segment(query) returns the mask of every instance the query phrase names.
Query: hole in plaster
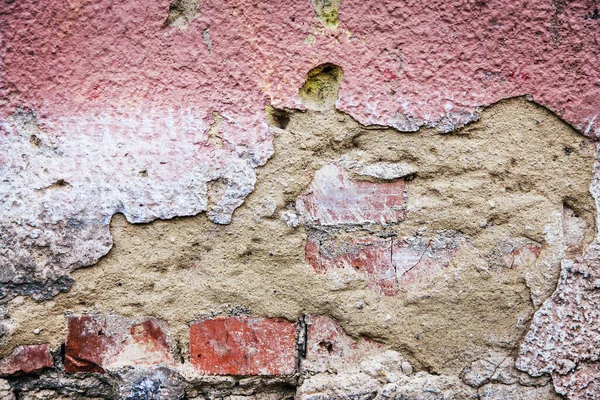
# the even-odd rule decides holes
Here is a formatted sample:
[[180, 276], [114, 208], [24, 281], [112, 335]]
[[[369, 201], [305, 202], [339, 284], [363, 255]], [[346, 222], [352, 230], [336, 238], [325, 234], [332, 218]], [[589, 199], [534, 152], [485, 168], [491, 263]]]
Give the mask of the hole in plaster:
[[40, 147], [42, 142], [41, 143], [41, 139], [35, 135], [31, 135], [30, 138], [30, 142], [33, 146], [38, 147]]
[[290, 118], [289, 113], [284, 110], [274, 110], [273, 114], [272, 114], [274, 121], [278, 127], [282, 129], [286, 129], [290, 121]]
[[317, 19], [319, 19], [325, 28], [333, 30], [337, 29], [339, 22], [339, 7], [341, 3], [341, 0], [312, 0], [312, 5]]
[[308, 72], [306, 80], [299, 92], [299, 96], [304, 106], [311, 110], [320, 111], [325, 111], [334, 109], [337, 101], [341, 82], [343, 78], [343, 70], [338, 66], [333, 64], [327, 63], [318, 66], [312, 69]]
[[319, 346], [324, 349], [330, 354], [333, 352], [333, 345], [331, 342], [327, 341], [321, 341], [320, 343], [319, 341]]
[[169, 26], [176, 27], [183, 29], [187, 29], [191, 23], [199, 14], [198, 10], [199, 6], [199, 0], [174, 0], [169, 5], [168, 15], [164, 25], [165, 27]]

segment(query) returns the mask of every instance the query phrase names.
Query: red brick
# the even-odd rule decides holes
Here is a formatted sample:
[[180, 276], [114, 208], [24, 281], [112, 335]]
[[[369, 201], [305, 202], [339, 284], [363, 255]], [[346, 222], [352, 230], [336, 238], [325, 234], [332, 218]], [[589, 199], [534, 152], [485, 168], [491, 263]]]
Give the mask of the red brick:
[[66, 372], [102, 372], [124, 366], [148, 366], [161, 364], [166, 365], [173, 365], [173, 360], [167, 334], [156, 319], [148, 318], [139, 323], [128, 319], [114, 316], [86, 316], [69, 317], [66, 345], [65, 368]]
[[393, 182], [378, 183], [352, 180], [342, 167], [333, 164], [329, 164], [320, 169], [307, 189], [297, 198], [296, 205], [304, 223], [311, 225], [324, 225], [376, 223], [386, 224], [399, 222], [404, 219], [404, 182], [401, 178]]
[[280, 318], [250, 318], [232, 317], [230, 318], [217, 318], [196, 323], [190, 327], [190, 355], [192, 364], [198, 373], [204, 375], [287, 375], [294, 374], [297, 370], [296, 331], [296, 325]]
[[0, 376], [8, 376], [21, 373], [27, 374], [39, 372], [44, 369], [53, 367], [54, 366], [52, 357], [50, 353], [49, 346], [46, 344], [41, 344], [39, 345], [25, 345], [16, 347], [11, 354], [0, 362]]
[[308, 240], [306, 244], [305, 255], [307, 262], [314, 268], [317, 273], [323, 273], [335, 269], [352, 268], [365, 278], [370, 289], [383, 295], [390, 296], [396, 295], [400, 289], [413, 285], [426, 282], [449, 265], [456, 251], [456, 247], [433, 246], [433, 239], [430, 243], [416, 242], [409, 242], [397, 239], [361, 238], [347, 240], [343, 245], [333, 244], [333, 253], [342, 253], [335, 256], [329, 256], [324, 253], [323, 245], [315, 240]]
[[305, 251], [307, 262], [314, 268], [317, 273], [325, 273], [329, 270], [334, 269], [352, 268], [364, 277], [370, 289], [384, 295], [392, 296], [398, 293], [398, 288], [395, 271], [391, 261], [391, 257], [392, 243], [390, 239], [383, 239], [361, 238], [359, 239], [352, 239], [344, 245], [344, 249], [346, 252], [337, 256], [329, 257], [321, 253], [320, 243], [311, 240], [307, 241]]
[[363, 338], [356, 340], [348, 336], [337, 321], [332, 316], [314, 315], [306, 316], [307, 330], [306, 357], [302, 362], [302, 370], [314, 372], [329, 372], [334, 371], [344, 365], [359, 365], [365, 356], [374, 352], [378, 352], [382, 349], [380, 345], [370, 340]]

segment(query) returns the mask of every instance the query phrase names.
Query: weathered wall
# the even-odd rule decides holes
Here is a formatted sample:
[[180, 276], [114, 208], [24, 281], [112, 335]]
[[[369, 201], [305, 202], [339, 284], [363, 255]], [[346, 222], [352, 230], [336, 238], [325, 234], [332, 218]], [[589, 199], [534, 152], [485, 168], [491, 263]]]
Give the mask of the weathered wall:
[[424, 399], [600, 399], [597, 212], [600, 75], [598, 41], [600, 18], [594, 1], [474, 2], [365, 2], [320, 0], [293, 2], [205, 2], [16, 1], [1, 3], [0, 210], [0, 398], [265, 399], [379, 398]]

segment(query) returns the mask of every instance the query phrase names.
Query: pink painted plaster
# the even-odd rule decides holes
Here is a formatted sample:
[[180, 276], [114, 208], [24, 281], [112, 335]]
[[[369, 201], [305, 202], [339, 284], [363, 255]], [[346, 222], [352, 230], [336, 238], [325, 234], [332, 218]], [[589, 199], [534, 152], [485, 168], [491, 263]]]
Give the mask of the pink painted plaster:
[[[405, 129], [423, 124], [440, 125], [445, 129], [472, 119], [477, 108], [507, 97], [529, 94], [582, 131], [592, 135], [600, 129], [596, 122], [600, 93], [600, 71], [597, 47], [599, 21], [592, 16], [597, 4], [592, 0], [581, 0], [565, 3], [540, 0], [530, 1], [398, 2], [390, 0], [373, 3], [355, 0], [344, 0], [339, 11], [339, 29], [327, 30], [315, 19], [310, 1], [199, 2], [199, 15], [186, 30], [164, 27], [169, 1], [123, 2], [81, 0], [66, 2], [55, 0], [42, 3], [31, 0], [2, 5], [2, 88], [7, 100], [3, 108], [5, 115], [19, 105], [37, 109], [41, 117], [53, 119], [101, 113], [122, 117], [150, 107], [158, 110], [195, 108], [197, 118], [206, 118], [212, 110], [228, 115], [229, 123], [223, 134], [231, 147], [244, 147], [264, 161], [271, 145], [262, 114], [263, 105], [269, 102], [277, 106], [298, 106], [297, 91], [309, 69], [322, 62], [339, 64], [345, 73], [338, 106], [363, 122], [390, 125]], [[211, 46], [202, 38], [207, 28]]]

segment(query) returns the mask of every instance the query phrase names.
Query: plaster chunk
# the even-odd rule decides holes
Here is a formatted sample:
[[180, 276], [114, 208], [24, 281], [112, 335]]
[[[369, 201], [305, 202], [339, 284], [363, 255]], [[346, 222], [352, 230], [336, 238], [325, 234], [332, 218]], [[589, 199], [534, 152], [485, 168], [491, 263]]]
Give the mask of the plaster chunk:
[[417, 172], [417, 168], [405, 163], [393, 163], [379, 162], [362, 167], [357, 174], [383, 180], [393, 180], [413, 175]]
[[536, 313], [530, 329], [520, 349], [517, 367], [535, 376], [543, 374], [551, 374], [555, 386], [558, 392], [574, 399], [591, 399], [595, 397], [598, 355], [596, 345], [600, 339], [595, 326], [598, 320], [596, 302], [599, 301], [595, 284], [598, 274], [598, 244], [595, 243], [587, 249], [585, 255], [574, 260], [563, 260], [561, 276], [556, 292], [542, 306]]

